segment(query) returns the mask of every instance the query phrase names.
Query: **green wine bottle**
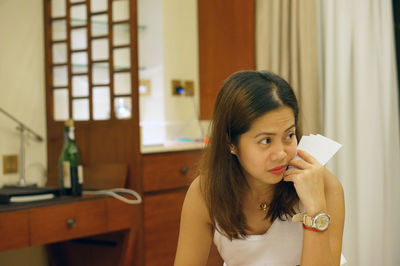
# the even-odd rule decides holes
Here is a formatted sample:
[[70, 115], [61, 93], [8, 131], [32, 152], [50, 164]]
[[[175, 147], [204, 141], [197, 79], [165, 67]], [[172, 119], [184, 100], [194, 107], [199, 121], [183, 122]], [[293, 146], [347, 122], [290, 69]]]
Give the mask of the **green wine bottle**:
[[81, 153], [79, 147], [75, 144], [74, 123], [72, 119], [65, 121], [64, 134], [64, 143], [62, 151], [59, 159], [60, 179], [60, 186], [61, 194], [72, 195], [76, 196], [82, 194], [83, 175], [83, 171], [81, 163]]

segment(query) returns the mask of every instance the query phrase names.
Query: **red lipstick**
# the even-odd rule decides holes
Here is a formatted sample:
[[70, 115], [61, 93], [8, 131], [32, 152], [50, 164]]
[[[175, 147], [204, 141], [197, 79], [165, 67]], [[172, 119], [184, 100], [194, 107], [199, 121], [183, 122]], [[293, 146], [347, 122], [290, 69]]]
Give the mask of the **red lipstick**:
[[277, 167], [270, 170], [268, 170], [268, 172], [278, 175], [282, 173], [286, 170], [286, 165], [282, 165], [282, 166]]

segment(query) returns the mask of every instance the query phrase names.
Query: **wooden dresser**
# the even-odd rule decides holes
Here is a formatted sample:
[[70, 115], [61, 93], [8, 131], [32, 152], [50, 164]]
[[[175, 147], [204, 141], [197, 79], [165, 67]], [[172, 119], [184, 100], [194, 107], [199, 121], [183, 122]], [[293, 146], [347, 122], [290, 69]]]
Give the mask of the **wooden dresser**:
[[173, 265], [176, 249], [179, 231], [180, 215], [183, 202], [187, 189], [191, 182], [196, 177], [197, 167], [201, 154], [200, 150], [192, 151], [168, 152], [148, 154], [144, 154], [142, 161], [143, 179], [144, 201], [144, 219], [145, 241], [145, 260], [147, 266], [156, 265]]
[[130, 252], [137, 249], [137, 236], [140, 229], [141, 217], [140, 205], [130, 205], [109, 197], [63, 197], [45, 201], [20, 204], [0, 205], [0, 233], [2, 240], [0, 244], [0, 251], [39, 245], [48, 245], [50, 265], [118, 265], [122, 266], [139, 265], [140, 254]]
[[[202, 150], [188, 150], [184, 151], [179, 151], [147, 154], [143, 154], [142, 166], [143, 172], [144, 204], [145, 258], [146, 266], [152, 266], [173, 265], [175, 256], [179, 233], [181, 210], [187, 189], [190, 184], [198, 174], [198, 168], [201, 156]], [[207, 266], [219, 265], [223, 265], [214, 245], [211, 249]]]

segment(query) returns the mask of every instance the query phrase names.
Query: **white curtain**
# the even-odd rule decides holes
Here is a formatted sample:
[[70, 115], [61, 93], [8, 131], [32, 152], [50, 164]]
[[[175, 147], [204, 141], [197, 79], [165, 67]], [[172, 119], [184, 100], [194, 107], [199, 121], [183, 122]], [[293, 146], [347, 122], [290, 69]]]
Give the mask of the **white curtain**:
[[314, 0], [255, 0], [256, 10], [255, 14], [256, 18], [256, 70], [268, 70], [280, 75], [288, 81], [294, 89], [300, 105], [300, 112], [299, 119], [304, 134], [317, 133], [321, 132], [320, 93], [318, 69], [318, 52], [316, 18], [316, 4]]
[[346, 205], [346, 215], [343, 245], [343, 252], [348, 261], [348, 265], [374, 266], [379, 265], [391, 266], [400, 265], [400, 211], [400, 148], [398, 103], [391, 0], [318, 0], [321, 60], [321, 85], [324, 96], [324, 114], [323, 125], [325, 135], [337, 140], [344, 145], [329, 166], [338, 177], [344, 186]]

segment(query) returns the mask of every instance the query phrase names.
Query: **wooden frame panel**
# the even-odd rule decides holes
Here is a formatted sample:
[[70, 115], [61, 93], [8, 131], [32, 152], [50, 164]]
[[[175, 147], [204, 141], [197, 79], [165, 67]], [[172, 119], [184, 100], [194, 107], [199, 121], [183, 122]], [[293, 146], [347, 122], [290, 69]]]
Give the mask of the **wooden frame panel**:
[[211, 119], [213, 108], [218, 91], [224, 80], [232, 73], [240, 70], [251, 69], [255, 69], [255, 31], [254, 0], [243, 1], [243, 0], [203, 0], [198, 1], [199, 37], [199, 65], [200, 91], [200, 119], [205, 120]]

